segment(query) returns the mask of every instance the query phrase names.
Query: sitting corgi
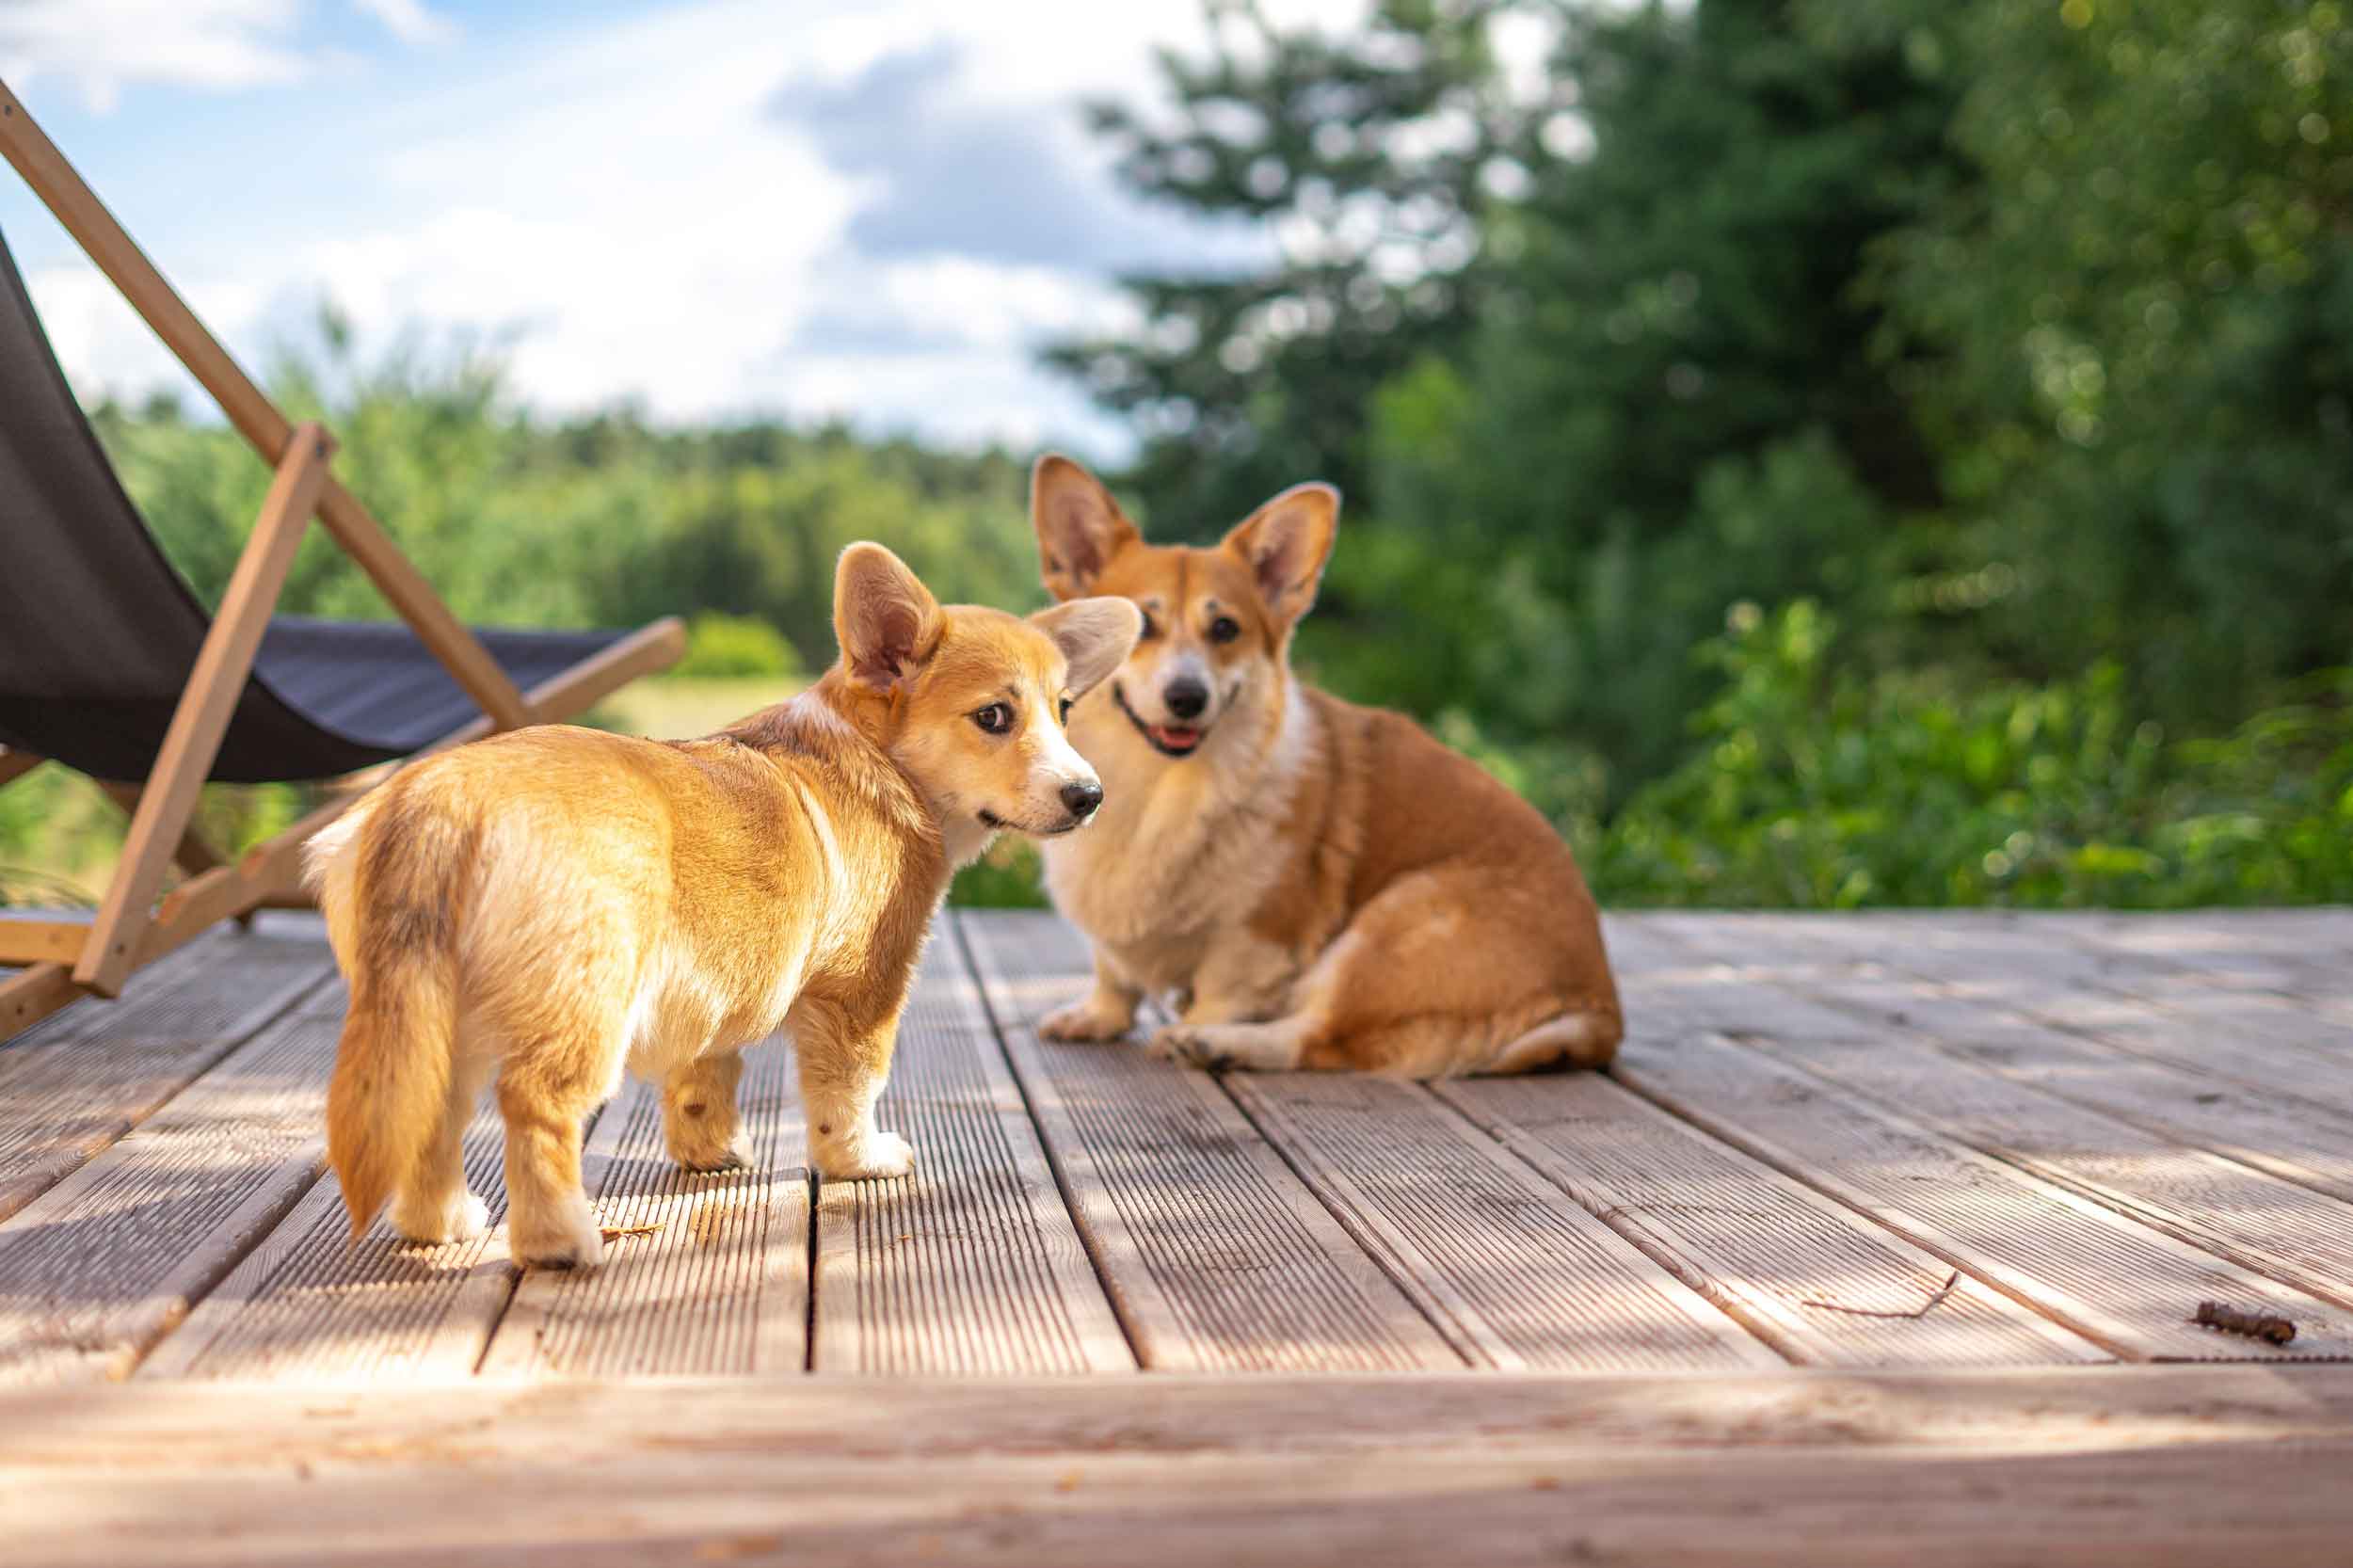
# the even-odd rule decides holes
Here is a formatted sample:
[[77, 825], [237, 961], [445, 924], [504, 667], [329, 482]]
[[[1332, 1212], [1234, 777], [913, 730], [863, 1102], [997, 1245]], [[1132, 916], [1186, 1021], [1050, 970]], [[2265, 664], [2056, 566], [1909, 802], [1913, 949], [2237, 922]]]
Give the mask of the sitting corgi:
[[941, 605], [891, 552], [861, 542], [840, 557], [833, 606], [841, 659], [803, 695], [702, 740], [661, 743], [554, 725], [511, 731], [416, 762], [312, 840], [308, 866], [351, 998], [328, 1095], [328, 1151], [357, 1238], [390, 1196], [399, 1234], [425, 1243], [480, 1235], [488, 1209], [466, 1187], [459, 1141], [483, 1082], [493, 1074], [504, 1120], [513, 1256], [547, 1268], [600, 1263], [602, 1239], [579, 1173], [583, 1120], [632, 1070], [662, 1083], [668, 1150], [693, 1171], [744, 1164], [734, 1097], [743, 1047], [786, 1025], [794, 1034], [812, 1166], [828, 1179], [900, 1176], [911, 1168], [911, 1147], [873, 1121], [920, 945], [952, 873], [1002, 828], [1052, 837], [1085, 824], [1104, 799], [1096, 774], [1064, 738], [1067, 707], [1127, 657], [1141, 616], [1123, 600], [1087, 599], [1022, 619], [992, 609]]
[[1146, 993], [1171, 998], [1178, 1020], [1152, 1036], [1153, 1048], [1210, 1067], [1363, 1069], [1415, 1078], [1609, 1064], [1623, 1035], [1622, 1016], [1593, 900], [1566, 844], [1519, 796], [1400, 714], [1355, 706], [1298, 684], [1288, 666], [1292, 630], [1312, 602], [1333, 544], [1340, 498], [1328, 485], [1301, 485], [1273, 499], [1211, 549], [1148, 546], [1105, 488], [1076, 462], [1048, 455], [1033, 470], [1032, 514], [1047, 586], [1060, 600], [1115, 594], [1144, 612], [1143, 636], [1119, 670], [1072, 713], [1071, 735], [1105, 778], [1110, 801], [1088, 835], [1044, 845], [1048, 885], [1057, 906], [1092, 938], [1096, 978], [1090, 996], [1043, 1019], [1042, 1033], [1060, 1040], [1111, 1040], [1128, 1032]]

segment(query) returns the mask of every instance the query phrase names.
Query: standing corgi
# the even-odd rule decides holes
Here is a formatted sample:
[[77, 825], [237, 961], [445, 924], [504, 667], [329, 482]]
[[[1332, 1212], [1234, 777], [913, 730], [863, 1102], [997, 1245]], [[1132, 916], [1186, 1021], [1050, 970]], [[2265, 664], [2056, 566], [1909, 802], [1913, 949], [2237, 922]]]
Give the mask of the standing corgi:
[[1417, 1078], [1609, 1064], [1624, 1031], [1594, 903], [1564, 841], [1516, 794], [1400, 714], [1355, 706], [1297, 683], [1288, 666], [1291, 632], [1311, 604], [1334, 540], [1340, 497], [1330, 486], [1305, 484], [1275, 497], [1210, 549], [1149, 546], [1094, 476], [1069, 459], [1048, 455], [1033, 470], [1032, 514], [1047, 587], [1060, 600], [1114, 594], [1144, 613], [1143, 636], [1119, 670], [1072, 713], [1071, 735], [1104, 777], [1110, 800], [1088, 835], [1044, 845], [1048, 885], [1058, 907], [1092, 938], [1096, 974], [1091, 994], [1042, 1021], [1048, 1038], [1107, 1041], [1127, 1032], [1145, 994], [1172, 997], [1179, 1020], [1153, 1034], [1152, 1048], [1212, 1067], [1362, 1069]]
[[493, 1075], [504, 1121], [513, 1256], [537, 1266], [597, 1265], [602, 1240], [579, 1174], [583, 1120], [632, 1070], [662, 1083], [667, 1147], [686, 1169], [715, 1170], [744, 1163], [735, 1102], [742, 1046], [789, 1026], [797, 1052], [811, 1164], [827, 1179], [900, 1176], [912, 1167], [910, 1145], [873, 1122], [920, 944], [952, 872], [1003, 827], [1044, 837], [1071, 832], [1094, 815], [1104, 791], [1062, 728], [1069, 703], [1112, 671], [1133, 646], [1141, 616], [1122, 600], [1083, 600], [1022, 619], [990, 609], [942, 606], [891, 552], [860, 542], [840, 556], [834, 596], [840, 661], [803, 695], [704, 739], [664, 744], [555, 725], [511, 731], [416, 762], [311, 841], [308, 867], [351, 999], [328, 1099], [329, 1154], [357, 1237], [389, 1197], [400, 1234], [425, 1243], [480, 1235], [488, 1209], [466, 1187], [459, 1141], [483, 1083]]

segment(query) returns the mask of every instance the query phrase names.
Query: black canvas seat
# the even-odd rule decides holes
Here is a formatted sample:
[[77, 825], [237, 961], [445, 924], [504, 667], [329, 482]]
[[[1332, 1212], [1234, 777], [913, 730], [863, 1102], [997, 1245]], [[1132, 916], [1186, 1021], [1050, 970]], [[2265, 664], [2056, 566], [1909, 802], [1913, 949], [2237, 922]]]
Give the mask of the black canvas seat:
[[[0, 743], [108, 780], [141, 779], [152, 767], [210, 624], [208, 614], [167, 559], [130, 502], [59, 369], [18, 270], [0, 235]], [[221, 782], [322, 779], [408, 755], [459, 728], [480, 711], [414, 632], [399, 622], [333, 622], [282, 616], [272, 618], [208, 776]], [[527, 690], [631, 636], [631, 632], [488, 631], [476, 635], [519, 688]]]

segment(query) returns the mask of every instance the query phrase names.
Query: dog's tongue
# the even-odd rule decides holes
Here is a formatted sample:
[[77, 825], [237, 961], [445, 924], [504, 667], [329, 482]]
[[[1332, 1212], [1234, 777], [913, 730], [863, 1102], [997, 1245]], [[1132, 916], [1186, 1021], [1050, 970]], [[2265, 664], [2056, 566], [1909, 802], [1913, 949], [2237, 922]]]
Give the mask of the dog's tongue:
[[1155, 725], [1151, 728], [1151, 734], [1155, 741], [1171, 751], [1189, 751], [1198, 744], [1203, 731], [1193, 728]]

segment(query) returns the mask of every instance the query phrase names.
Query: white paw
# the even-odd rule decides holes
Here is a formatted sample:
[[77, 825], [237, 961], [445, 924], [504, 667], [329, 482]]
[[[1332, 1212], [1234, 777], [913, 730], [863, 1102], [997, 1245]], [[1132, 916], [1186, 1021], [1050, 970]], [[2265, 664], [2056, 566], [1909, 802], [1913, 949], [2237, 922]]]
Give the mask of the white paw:
[[487, 1201], [463, 1189], [453, 1197], [424, 1205], [412, 1204], [405, 1198], [396, 1202], [392, 1218], [394, 1229], [408, 1241], [427, 1245], [470, 1240], [486, 1234], [489, 1227]]
[[910, 1143], [895, 1133], [874, 1131], [854, 1144], [838, 1145], [829, 1149], [812, 1149], [812, 1162], [826, 1180], [888, 1179], [905, 1176], [913, 1169], [914, 1154]]
[[1231, 1065], [1231, 1058], [1213, 1044], [1203, 1031], [1178, 1024], [1165, 1026], [1154, 1032], [1146, 1043], [1146, 1049], [1152, 1055], [1214, 1071]]
[[711, 1173], [750, 1168], [754, 1163], [748, 1132], [739, 1130], [730, 1143], [715, 1152], [699, 1149], [680, 1149], [674, 1145], [672, 1151], [674, 1159], [683, 1168], [693, 1172]]
[[1065, 1042], [1106, 1042], [1119, 1039], [1128, 1032], [1133, 1018], [1104, 1009], [1099, 1009], [1088, 999], [1058, 1009], [1047, 1016], [1037, 1026], [1039, 1033], [1044, 1039]]
[[596, 1215], [584, 1194], [574, 1194], [551, 1213], [517, 1217], [510, 1229], [510, 1249], [516, 1261], [527, 1267], [554, 1269], [595, 1268], [603, 1262], [603, 1240]]

